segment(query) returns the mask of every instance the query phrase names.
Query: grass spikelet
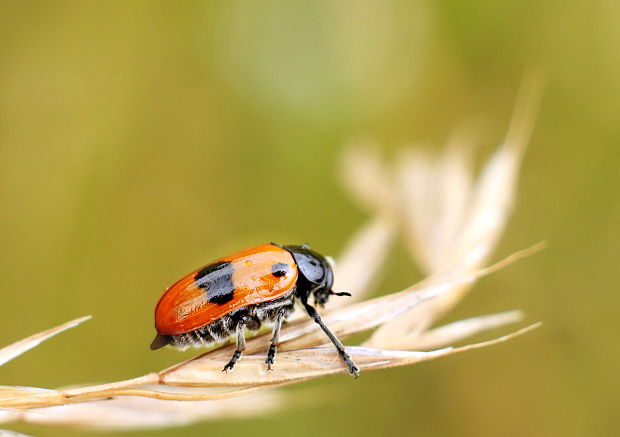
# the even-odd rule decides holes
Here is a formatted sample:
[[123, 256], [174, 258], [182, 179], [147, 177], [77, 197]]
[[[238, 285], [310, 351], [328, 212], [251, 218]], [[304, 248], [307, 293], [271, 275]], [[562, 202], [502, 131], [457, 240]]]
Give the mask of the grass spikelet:
[[[473, 175], [467, 164], [471, 150], [455, 143], [437, 158], [419, 149], [402, 152], [392, 173], [376, 153], [367, 149], [349, 149], [345, 158], [345, 180], [354, 197], [372, 213], [372, 218], [352, 239], [336, 264], [336, 291], [352, 291], [354, 300], [336, 299], [322, 312], [323, 321], [340, 338], [375, 329], [366, 343], [346, 348], [361, 369], [363, 377], [371, 378], [369, 370], [408, 365], [504, 342], [538, 327], [534, 324], [493, 340], [456, 347], [455, 344], [483, 331], [519, 322], [524, 318], [520, 310], [469, 318], [434, 328], [434, 323], [460, 300], [478, 279], [540, 249], [541, 244], [517, 253], [496, 264], [485, 267], [504, 229], [514, 201], [519, 164], [531, 131], [531, 121], [539, 95], [539, 87], [535, 81], [526, 81], [507, 139], [486, 164], [478, 178]], [[21, 421], [52, 424], [65, 424], [102, 429], [133, 429], [178, 426], [209, 418], [246, 416], [284, 406], [285, 395], [276, 388], [347, 370], [321, 330], [311, 319], [293, 318], [282, 328], [274, 371], [268, 371], [264, 361], [271, 334], [265, 333], [248, 339], [245, 354], [233, 372], [222, 373], [222, 368], [234, 346], [225, 345], [163, 370], [127, 380], [104, 384], [57, 390], [32, 387], [0, 387], [0, 422]], [[408, 249], [429, 276], [423, 281], [399, 291], [365, 300], [385, 261], [398, 229], [405, 235]], [[0, 364], [5, 363], [45, 340], [88, 319], [83, 317], [32, 336], [0, 350]]]

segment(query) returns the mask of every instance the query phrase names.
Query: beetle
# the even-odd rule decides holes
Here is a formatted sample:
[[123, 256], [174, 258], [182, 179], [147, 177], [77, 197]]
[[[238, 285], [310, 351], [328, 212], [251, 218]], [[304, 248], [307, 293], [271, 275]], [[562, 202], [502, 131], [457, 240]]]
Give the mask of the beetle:
[[155, 311], [155, 326], [157, 334], [150, 347], [153, 351], [167, 345], [183, 350], [192, 346], [201, 346], [223, 341], [235, 333], [236, 339], [236, 349], [223, 371], [232, 370], [245, 349], [245, 328], [256, 331], [264, 324], [273, 324], [270, 347], [265, 361], [268, 370], [272, 370], [279, 341], [279, 335], [283, 321], [293, 312], [295, 301], [299, 300], [310, 318], [317, 323], [334, 345], [352, 376], [359, 377], [359, 369], [349, 355], [340, 341], [323, 322], [315, 307], [308, 302], [312, 296], [316, 305], [323, 306], [331, 296], [351, 296], [349, 292], [332, 292], [334, 277], [332, 268], [326, 258], [313, 250], [306, 244], [281, 246], [273, 242], [245, 249], [219, 259], [186, 275], [167, 289], [158, 301]]

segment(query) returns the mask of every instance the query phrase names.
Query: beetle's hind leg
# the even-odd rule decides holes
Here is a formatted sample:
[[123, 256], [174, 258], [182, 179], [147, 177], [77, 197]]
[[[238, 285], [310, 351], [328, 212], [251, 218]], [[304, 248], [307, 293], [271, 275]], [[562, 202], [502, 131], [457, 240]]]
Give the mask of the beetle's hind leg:
[[241, 356], [246, 347], [245, 334], [244, 330], [247, 320], [247, 316], [242, 316], [239, 321], [236, 328], [236, 349], [233, 355], [228, 363], [224, 367], [222, 371], [227, 373], [227, 370], [233, 370], [237, 362]]
[[284, 317], [286, 313], [286, 308], [282, 307], [278, 311], [272, 334], [271, 344], [268, 353], [267, 358], [265, 361], [268, 370], [272, 370], [272, 366], [274, 363], [275, 356], [279, 342], [279, 335], [281, 327]]

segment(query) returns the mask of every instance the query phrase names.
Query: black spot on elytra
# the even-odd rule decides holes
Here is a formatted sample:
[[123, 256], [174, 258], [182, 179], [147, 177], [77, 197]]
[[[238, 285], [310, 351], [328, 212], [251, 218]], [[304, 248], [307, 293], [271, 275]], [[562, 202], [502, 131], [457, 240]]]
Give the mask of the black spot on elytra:
[[232, 300], [234, 293], [234, 285], [232, 279], [234, 269], [230, 262], [216, 262], [205, 267], [198, 272], [194, 278], [198, 287], [204, 289], [207, 293], [207, 300], [221, 305]]
[[272, 266], [272, 274], [276, 277], [282, 277], [286, 275], [289, 270], [289, 265], [285, 263], [277, 263]]

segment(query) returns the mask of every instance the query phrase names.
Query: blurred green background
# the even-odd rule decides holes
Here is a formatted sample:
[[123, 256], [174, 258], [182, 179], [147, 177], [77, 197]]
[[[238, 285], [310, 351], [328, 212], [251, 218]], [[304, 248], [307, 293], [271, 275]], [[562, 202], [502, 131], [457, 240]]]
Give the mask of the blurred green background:
[[[520, 180], [518, 205], [495, 259], [546, 238], [551, 248], [481, 281], [450, 319], [518, 308], [525, 310], [530, 321], [544, 320], [544, 328], [505, 344], [407, 368], [372, 372], [355, 382], [343, 374], [288, 389], [304, 400], [290, 409], [250, 419], [212, 421], [182, 428], [119, 435], [179, 436], [220, 435], [365, 435], [468, 436], [493, 435], [581, 436], [610, 435], [620, 427], [617, 274], [620, 214], [619, 178], [620, 106], [620, 2], [609, 0], [586, 2], [478, 1], [325, 1], [120, 2], [42, 1], [0, 3], [0, 218], [2, 311], [0, 318], [0, 341], [3, 345], [78, 316], [93, 314], [93, 319], [0, 368], [3, 384], [52, 387], [129, 378], [168, 366], [183, 357], [174, 351], [150, 352], [153, 306], [164, 288], [188, 271], [222, 254], [263, 241], [310, 242], [322, 252], [336, 254], [366, 217], [339, 186], [338, 165], [343, 146], [362, 138], [378, 142], [388, 157], [402, 145], [418, 142], [442, 145], [462, 122], [476, 118], [482, 157], [503, 138], [523, 73], [531, 66], [546, 72], [545, 96]], [[394, 291], [421, 278], [399, 247], [378, 290]], [[17, 424], [12, 429], [39, 436], [84, 436], [101, 434], [63, 428]]]

